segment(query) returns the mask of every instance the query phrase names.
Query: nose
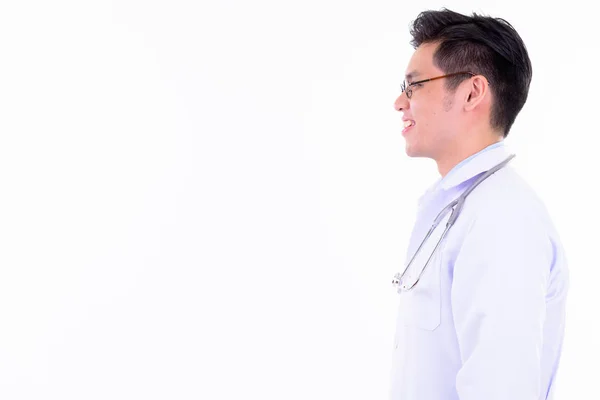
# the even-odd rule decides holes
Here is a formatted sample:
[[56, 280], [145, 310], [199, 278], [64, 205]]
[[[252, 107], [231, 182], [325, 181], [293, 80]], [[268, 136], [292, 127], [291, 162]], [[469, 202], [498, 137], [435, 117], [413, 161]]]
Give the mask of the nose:
[[398, 96], [394, 103], [394, 109], [397, 111], [401, 111], [408, 108], [409, 104], [408, 98], [406, 96], [405, 91]]

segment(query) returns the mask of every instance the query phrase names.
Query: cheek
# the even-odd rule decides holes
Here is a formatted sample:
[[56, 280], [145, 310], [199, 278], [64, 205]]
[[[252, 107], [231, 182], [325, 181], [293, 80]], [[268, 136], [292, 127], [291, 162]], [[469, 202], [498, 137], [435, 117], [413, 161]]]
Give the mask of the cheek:
[[415, 120], [420, 131], [425, 132], [436, 126], [436, 124], [439, 118], [439, 111], [432, 105], [424, 103], [419, 103], [412, 106], [411, 104], [412, 115]]
[[449, 121], [450, 115], [448, 111], [444, 109], [445, 105], [444, 102], [438, 101], [433, 101], [431, 102], [421, 102], [410, 107], [413, 111], [413, 115], [417, 123], [431, 127], [444, 128]]

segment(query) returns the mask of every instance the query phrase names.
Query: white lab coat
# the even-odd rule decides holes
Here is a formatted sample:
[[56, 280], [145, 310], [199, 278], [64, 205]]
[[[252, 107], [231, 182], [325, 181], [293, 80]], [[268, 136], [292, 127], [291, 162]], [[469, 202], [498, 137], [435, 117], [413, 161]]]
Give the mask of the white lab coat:
[[[559, 238], [543, 203], [509, 164], [484, 181], [468, 196], [461, 214], [441, 244], [417, 285], [411, 291], [398, 293], [398, 309], [391, 378], [391, 400], [551, 400], [563, 342], [566, 298], [569, 278], [565, 254]], [[504, 142], [490, 146], [460, 163], [441, 179], [420, 199], [417, 219], [407, 251], [406, 265], [441, 209], [461, 194], [477, 176], [509, 157]], [[447, 216], [429, 239], [407, 275], [417, 275], [445, 227]]]

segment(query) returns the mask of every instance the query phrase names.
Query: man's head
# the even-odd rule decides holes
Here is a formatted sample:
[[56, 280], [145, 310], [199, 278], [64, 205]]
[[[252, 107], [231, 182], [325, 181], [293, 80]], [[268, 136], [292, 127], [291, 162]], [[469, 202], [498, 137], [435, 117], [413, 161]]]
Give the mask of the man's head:
[[[394, 105], [396, 110], [403, 112], [403, 120], [411, 120], [413, 125], [404, 131], [407, 155], [415, 157], [429, 157], [438, 161], [454, 153], [460, 153], [462, 148], [499, 140], [507, 136], [512, 125], [527, 99], [532, 73], [532, 68], [525, 45], [513, 27], [503, 19], [477, 15], [467, 16], [443, 8], [443, 11], [426, 11], [421, 13], [413, 23], [411, 45], [416, 49], [406, 69], [406, 89], [397, 99]], [[447, 75], [454, 75], [417, 84], [412, 83]]]

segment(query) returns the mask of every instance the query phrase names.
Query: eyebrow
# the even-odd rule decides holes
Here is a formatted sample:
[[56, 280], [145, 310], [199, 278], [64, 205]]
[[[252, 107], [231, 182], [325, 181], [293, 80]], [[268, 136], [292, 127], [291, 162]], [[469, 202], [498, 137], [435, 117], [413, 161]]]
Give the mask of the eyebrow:
[[406, 81], [410, 81], [413, 78], [421, 74], [417, 71], [413, 71], [405, 75], [405, 79]]

